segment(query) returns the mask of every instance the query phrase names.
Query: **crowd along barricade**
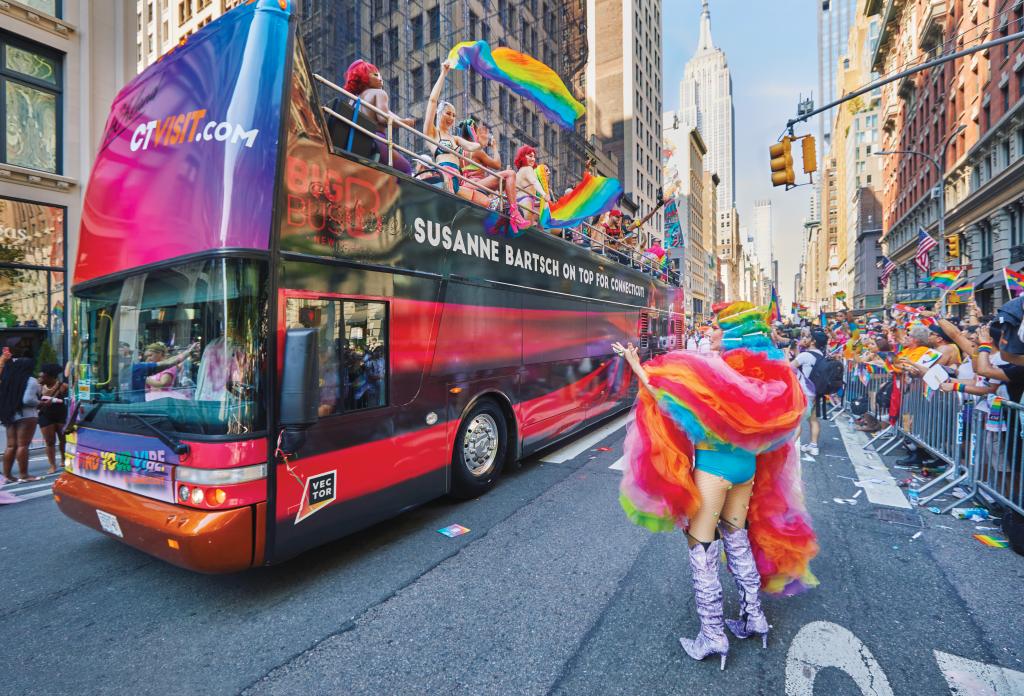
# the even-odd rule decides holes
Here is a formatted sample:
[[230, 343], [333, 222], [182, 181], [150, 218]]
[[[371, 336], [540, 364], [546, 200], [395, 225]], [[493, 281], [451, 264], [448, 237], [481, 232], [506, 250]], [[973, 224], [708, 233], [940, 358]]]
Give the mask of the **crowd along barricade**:
[[[874, 433], [865, 449], [869, 449], [878, 445], [879, 441], [885, 439], [885, 445], [892, 439], [896, 439], [898, 435], [890, 424], [889, 411], [891, 400], [893, 376], [888, 372], [869, 373], [866, 368], [852, 360], [844, 360], [845, 380], [841, 411], [847, 411], [853, 417], [871, 416], [862, 419], [866, 427], [865, 432]], [[876, 429], [869, 428], [876, 425]]]

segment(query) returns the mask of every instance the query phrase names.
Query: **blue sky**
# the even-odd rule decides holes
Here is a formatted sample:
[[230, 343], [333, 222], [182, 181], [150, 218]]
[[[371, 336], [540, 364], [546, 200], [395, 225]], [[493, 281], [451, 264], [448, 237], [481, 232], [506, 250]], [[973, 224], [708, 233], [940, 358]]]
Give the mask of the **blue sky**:
[[[768, 147], [777, 141], [787, 119], [794, 115], [800, 93], [806, 96], [817, 89], [817, 43], [815, 5], [813, 0], [710, 0], [712, 37], [715, 45], [725, 51], [732, 77], [735, 115], [736, 204], [743, 226], [752, 222], [753, 200], [765, 198], [772, 200], [776, 255], [780, 262], [780, 296], [785, 308], [793, 301], [793, 277], [797, 269], [801, 247], [802, 224], [807, 212], [810, 186], [786, 191], [770, 186]], [[697, 47], [701, 0], [663, 0], [663, 98], [665, 111], [675, 110], [679, 103], [679, 85], [687, 61]], [[799, 168], [799, 153], [795, 152], [799, 181], [807, 181]], [[798, 127], [797, 134], [812, 132]]]

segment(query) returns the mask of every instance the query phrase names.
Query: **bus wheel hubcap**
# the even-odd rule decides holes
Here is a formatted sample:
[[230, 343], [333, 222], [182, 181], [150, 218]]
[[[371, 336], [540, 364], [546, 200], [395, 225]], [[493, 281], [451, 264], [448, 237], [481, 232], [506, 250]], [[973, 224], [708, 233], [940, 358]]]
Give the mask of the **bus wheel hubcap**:
[[485, 475], [493, 468], [496, 458], [499, 444], [497, 423], [491, 415], [483, 413], [473, 417], [466, 429], [463, 444], [464, 459], [469, 470], [472, 475], [478, 477]]

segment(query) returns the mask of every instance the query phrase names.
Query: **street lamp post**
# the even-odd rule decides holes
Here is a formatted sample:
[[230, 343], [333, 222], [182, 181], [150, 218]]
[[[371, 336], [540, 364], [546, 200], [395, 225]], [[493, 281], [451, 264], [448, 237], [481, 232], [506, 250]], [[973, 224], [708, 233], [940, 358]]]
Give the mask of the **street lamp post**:
[[938, 199], [938, 215], [937, 228], [940, 244], [945, 244], [945, 202], [944, 179], [944, 165], [948, 148], [958, 134], [966, 129], [966, 125], [960, 124], [950, 134], [944, 142], [941, 151], [941, 158], [921, 151], [913, 150], [882, 150], [875, 152], [877, 156], [900, 154], [919, 156], [924, 158], [932, 164], [936, 171], [939, 192]]

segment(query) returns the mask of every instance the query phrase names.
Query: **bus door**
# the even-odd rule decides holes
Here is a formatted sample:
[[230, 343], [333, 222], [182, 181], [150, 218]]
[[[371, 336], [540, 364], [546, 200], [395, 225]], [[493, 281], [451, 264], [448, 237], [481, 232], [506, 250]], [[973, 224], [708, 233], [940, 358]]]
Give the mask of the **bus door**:
[[315, 328], [319, 387], [315, 395], [317, 421], [299, 433], [299, 446], [288, 440], [292, 453], [277, 458], [275, 558], [283, 558], [396, 514], [401, 509], [443, 495], [447, 482], [447, 461], [443, 454], [446, 433], [443, 424], [432, 426], [431, 419], [416, 406], [421, 374], [395, 372], [409, 346], [402, 336], [418, 330], [417, 320], [399, 321], [394, 298], [351, 297], [284, 290], [281, 300], [280, 320], [285, 331]]

